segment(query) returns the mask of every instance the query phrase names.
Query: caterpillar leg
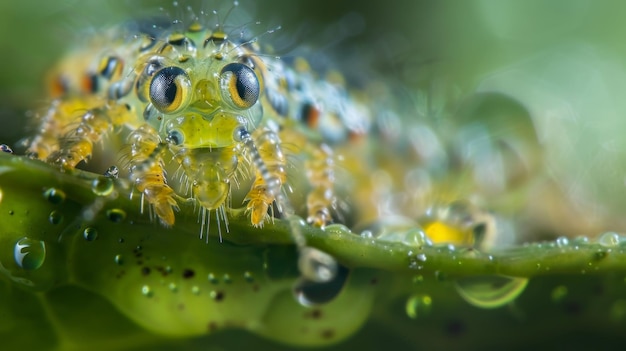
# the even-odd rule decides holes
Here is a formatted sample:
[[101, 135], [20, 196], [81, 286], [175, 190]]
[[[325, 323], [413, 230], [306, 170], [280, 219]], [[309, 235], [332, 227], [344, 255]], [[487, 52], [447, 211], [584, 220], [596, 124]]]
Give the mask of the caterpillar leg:
[[88, 111], [103, 105], [102, 101], [90, 101], [89, 99], [77, 98], [59, 99], [53, 100], [49, 107], [42, 116], [39, 117], [39, 123], [38, 132], [29, 143], [27, 150], [27, 154], [34, 158], [45, 160], [53, 153], [59, 151], [61, 145], [61, 140], [72, 130], [72, 126], [76, 127], [81, 121], [81, 117]]
[[[265, 166], [262, 170], [257, 167], [255, 173], [255, 179], [248, 194], [245, 199], [248, 202], [246, 210], [250, 213], [252, 224], [256, 226], [262, 226], [267, 214], [268, 208], [275, 200], [278, 192], [286, 180], [286, 163], [284, 154], [280, 146], [280, 141], [275, 132], [265, 129], [255, 133], [258, 156]], [[267, 179], [271, 183], [269, 185]]]
[[313, 188], [307, 197], [308, 222], [316, 226], [323, 227], [331, 221], [331, 216], [330, 209], [335, 207], [336, 203], [334, 188], [335, 177], [334, 168], [333, 151], [326, 144], [322, 144], [319, 148], [315, 148], [311, 154], [312, 158], [305, 163], [307, 179]]
[[162, 154], [165, 148], [165, 144], [160, 141], [157, 131], [152, 127], [148, 125], [143, 125], [132, 132], [129, 136], [129, 141], [131, 150], [129, 162], [130, 178], [138, 191], [142, 194], [142, 199], [148, 202], [153, 208], [160, 222], [166, 226], [172, 226], [175, 221], [174, 209], [178, 209], [174, 191], [167, 184], [163, 167]]
[[[31, 146], [30, 151], [36, 154], [41, 159], [47, 154], [46, 161], [66, 169], [75, 168], [78, 163], [91, 157], [94, 144], [98, 142], [115, 127], [122, 125], [132, 117], [128, 106], [124, 104], [116, 104], [92, 108], [84, 111], [76, 110], [68, 114], [62, 112], [61, 108], [68, 108], [62, 104], [56, 114], [61, 114], [57, 125], [48, 122], [47, 128]], [[56, 136], [58, 140], [54, 147], [50, 147], [51, 139], [55, 137], [57, 130], [64, 131], [62, 136]], [[78, 118], [74, 117], [78, 113]]]

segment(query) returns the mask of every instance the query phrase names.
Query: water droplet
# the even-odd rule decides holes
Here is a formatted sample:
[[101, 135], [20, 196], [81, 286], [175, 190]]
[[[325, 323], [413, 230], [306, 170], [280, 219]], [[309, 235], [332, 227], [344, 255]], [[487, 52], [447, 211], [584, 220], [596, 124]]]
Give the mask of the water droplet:
[[318, 249], [310, 247], [305, 247], [301, 249], [298, 262], [298, 265], [300, 272], [305, 279], [315, 282], [327, 282], [333, 279], [337, 271], [337, 267], [338, 265], [335, 259], [330, 255]]
[[421, 262], [426, 262], [427, 260], [427, 258], [425, 254], [423, 253], [421, 253], [416, 255], [416, 259]]
[[415, 275], [412, 280], [413, 284], [419, 284], [423, 283], [424, 279], [425, 278], [421, 275]]
[[45, 261], [46, 253], [46, 247], [44, 242], [39, 240], [23, 237], [17, 241], [14, 247], [14, 258], [17, 265], [26, 270], [35, 270], [41, 267]]
[[13, 151], [8, 145], [4, 144], [0, 144], [0, 152], [3, 152], [11, 154], [13, 153]]
[[232, 282], [231, 278], [229, 274], [224, 274], [223, 277], [223, 281], [228, 284], [232, 283]]
[[245, 272], [244, 273], [244, 279], [249, 283], [254, 282], [254, 278], [251, 272], [247, 271]]
[[111, 209], [106, 211], [107, 218], [111, 221], [115, 223], [119, 223], [123, 221], [126, 217], [126, 212], [121, 209]]
[[604, 232], [598, 239], [598, 243], [603, 246], [608, 247], [614, 247], [619, 245], [619, 243], [620, 239], [618, 234], [614, 232]]
[[446, 274], [442, 272], [437, 270], [434, 274], [437, 281], [443, 281], [447, 280], [447, 274]]
[[143, 295], [147, 297], [151, 297], [153, 296], [153, 292], [149, 286], [147, 285], [143, 285], [141, 289], [142, 296]]
[[114, 262], [118, 265], [123, 265], [124, 261], [123, 256], [119, 254], [118, 254], [114, 256]]
[[116, 166], [114, 165], [110, 167], [104, 172], [104, 176], [110, 178], [117, 179], [119, 175], [119, 168]]
[[110, 195], [113, 191], [114, 187], [114, 183], [112, 178], [108, 177], [100, 177], [93, 180], [91, 188], [93, 193], [99, 196], [106, 196]]
[[50, 213], [48, 218], [50, 223], [55, 225], [61, 223], [63, 219], [63, 215], [58, 211], [55, 210]]
[[343, 266], [339, 265], [336, 273], [332, 280], [325, 282], [316, 282], [301, 278], [296, 282], [293, 288], [293, 292], [296, 299], [301, 305], [309, 307], [330, 302], [341, 292], [349, 274], [349, 270]]
[[482, 277], [468, 277], [457, 280], [455, 286], [458, 293], [469, 303], [477, 307], [484, 308], [496, 308], [502, 306], [511, 302], [519, 296], [525, 288], [528, 282], [528, 278], [523, 278], [499, 276], [484, 276]]
[[403, 243], [410, 246], [419, 247], [424, 246], [428, 246], [432, 245], [432, 243], [423, 230], [413, 228], [407, 232], [402, 240], [402, 244]]
[[360, 235], [361, 237], [366, 239], [370, 239], [374, 238], [374, 236], [371, 230], [363, 230]]
[[193, 287], [192, 285], [191, 292], [195, 295], [199, 295], [200, 293], [200, 288], [198, 286], [194, 285]]
[[60, 204], [65, 200], [66, 196], [66, 194], [61, 190], [54, 188], [50, 188], [45, 191], [44, 192], [44, 198], [45, 198], [51, 203], [56, 204]]
[[84, 229], [83, 234], [84, 239], [88, 241], [93, 241], [97, 239], [98, 235], [98, 233], [96, 229], [92, 227], [87, 227], [89, 228]]
[[579, 244], [577, 245], [585, 244], [589, 243], [589, 238], [585, 236], [577, 236], [573, 241], [574, 244]]
[[557, 238], [555, 242], [557, 246], [558, 247], [565, 247], [569, 245], [569, 241], [567, 237], [563, 236], [561, 236]]
[[176, 284], [174, 283], [169, 283], [168, 287], [170, 291], [175, 292], [179, 291], [178, 290], [178, 288]]
[[567, 287], [563, 285], [559, 285], [553, 289], [551, 293], [551, 297], [552, 301], [556, 302], [560, 302], [561, 301], [567, 296], [568, 292], [568, 291]]
[[325, 232], [329, 235], [335, 235], [342, 236], [351, 233], [351, 231], [349, 228], [342, 224], [332, 224], [324, 227], [323, 230]]
[[208, 276], [208, 281], [212, 283], [213, 284], [217, 284], [218, 282], [218, 280], [213, 273], [209, 273]]
[[406, 312], [408, 316], [412, 319], [417, 319], [418, 317], [427, 315], [430, 311], [432, 303], [432, 299], [429, 295], [421, 294], [415, 294], [410, 296], [406, 304]]

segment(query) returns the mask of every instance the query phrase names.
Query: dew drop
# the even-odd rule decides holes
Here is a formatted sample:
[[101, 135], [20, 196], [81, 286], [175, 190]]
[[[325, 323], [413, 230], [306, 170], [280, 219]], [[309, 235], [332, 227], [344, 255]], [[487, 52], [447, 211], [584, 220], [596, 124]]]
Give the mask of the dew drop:
[[61, 223], [63, 219], [63, 215], [58, 211], [55, 210], [50, 213], [48, 219], [50, 223], [55, 225]]
[[118, 254], [114, 256], [114, 262], [118, 265], [123, 265], [124, 261], [123, 256], [120, 254]]
[[598, 243], [603, 246], [608, 247], [614, 247], [619, 245], [619, 243], [620, 239], [618, 234], [614, 232], [604, 232], [598, 239]]
[[228, 284], [232, 283], [232, 282], [231, 278], [229, 274], [224, 274], [223, 277], [223, 281]]
[[447, 279], [447, 274], [438, 270], [434, 273], [437, 281], [446, 281]]
[[192, 285], [191, 292], [195, 295], [199, 295], [200, 293], [200, 288], [198, 286], [194, 285], [193, 287]]
[[567, 296], [568, 292], [568, 291], [567, 287], [563, 285], [559, 285], [553, 289], [551, 293], [551, 297], [552, 301], [556, 302], [560, 302], [561, 301]]
[[3, 152], [11, 154], [13, 153], [13, 151], [8, 145], [4, 144], [0, 144], [0, 152]]
[[251, 272], [247, 271], [245, 272], [244, 273], [244, 278], [246, 281], [246, 282], [250, 283], [254, 282], [254, 278]]
[[370, 239], [374, 238], [374, 235], [371, 230], [363, 230], [360, 235], [361, 237], [366, 239]]
[[432, 302], [432, 298], [428, 295], [424, 294], [414, 294], [409, 297], [406, 304], [406, 312], [409, 318], [413, 319], [417, 319], [418, 317], [428, 315], [431, 309]]
[[432, 245], [432, 243], [423, 230], [419, 229], [410, 229], [405, 235], [402, 241], [406, 245], [418, 247], [424, 246], [428, 246]]
[[324, 227], [323, 230], [325, 232], [329, 235], [336, 235], [341, 236], [352, 233], [351, 232], [349, 228], [342, 224], [332, 224]]
[[216, 277], [213, 273], [209, 273], [207, 277], [208, 277], [208, 281], [212, 283], [212, 284], [216, 284], [218, 283], [218, 279]]
[[66, 194], [61, 190], [54, 188], [50, 188], [45, 191], [44, 192], [44, 198], [46, 198], [50, 203], [55, 204], [60, 204], [65, 200], [66, 196]]
[[294, 298], [303, 306], [309, 307], [324, 304], [331, 301], [340, 294], [347, 280], [349, 273], [348, 269], [338, 264], [337, 272], [331, 280], [327, 282], [314, 282], [302, 277], [298, 279], [293, 288]]
[[98, 235], [98, 233], [96, 229], [92, 227], [87, 227], [89, 228], [84, 229], [83, 234], [84, 239], [88, 241], [93, 241], [97, 239]]
[[569, 245], [569, 240], [567, 237], [563, 236], [559, 236], [556, 240], [555, 242], [557, 247], [561, 247], [561, 248], [565, 247]]
[[147, 297], [151, 297], [153, 296], [153, 292], [149, 286], [147, 285], [143, 285], [141, 289], [142, 296], [143, 295]]
[[465, 301], [477, 307], [489, 309], [499, 307], [509, 303], [516, 299], [524, 290], [528, 282], [528, 278], [523, 278], [500, 276], [483, 276], [479, 277], [470, 277], [462, 278], [456, 281], [455, 286], [457, 291]]
[[178, 286], [174, 283], [169, 283], [168, 287], [171, 292], [177, 292], [178, 290]]
[[423, 253], [421, 253], [416, 255], [416, 259], [421, 262], [426, 262], [427, 260], [427, 256]]
[[17, 241], [14, 247], [14, 259], [18, 266], [25, 270], [35, 270], [41, 267], [45, 261], [46, 253], [46, 247], [44, 242], [39, 240], [33, 239], [27, 237], [23, 237]]
[[100, 177], [92, 181], [91, 189], [94, 194], [98, 196], [106, 196], [110, 195], [113, 191], [114, 187], [114, 183], [112, 178], [108, 177]]
[[114, 165], [110, 167], [104, 172], [104, 175], [105, 177], [110, 178], [117, 179], [119, 175], [119, 170], [117, 166]]
[[126, 217], [126, 212], [121, 209], [111, 209], [106, 211], [107, 218], [111, 221], [115, 223], [119, 223], [123, 221]]

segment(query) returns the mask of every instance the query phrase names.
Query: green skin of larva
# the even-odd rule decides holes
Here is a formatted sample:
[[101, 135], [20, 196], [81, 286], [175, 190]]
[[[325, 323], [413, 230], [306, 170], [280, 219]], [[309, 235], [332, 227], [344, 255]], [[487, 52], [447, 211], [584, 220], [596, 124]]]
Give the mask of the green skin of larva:
[[[344, 339], [356, 331], [369, 316], [375, 292], [369, 285], [373, 274], [363, 270], [351, 273], [342, 292], [328, 304], [313, 308], [301, 306], [290, 291], [297, 278], [296, 253], [292, 245], [237, 245], [227, 242], [229, 236], [245, 229], [233, 223], [228, 234], [221, 222], [224, 243], [219, 243], [217, 226], [212, 227], [208, 244], [198, 238], [199, 223], [195, 223], [195, 213], [182, 211], [181, 219], [173, 229], [165, 229], [150, 221], [148, 214], [139, 214], [139, 200], [130, 201], [122, 189], [118, 195], [98, 196], [89, 191], [94, 177], [85, 173], [63, 174], [50, 170], [45, 165], [10, 155], [0, 155], [7, 167], [3, 167], [0, 177], [2, 195], [0, 221], [3, 225], [0, 234], [0, 261], [3, 281], [33, 292], [47, 293], [66, 286], [78, 287], [102, 296], [132, 321], [152, 333], [169, 337], [190, 337], [209, 333], [226, 328], [241, 328], [283, 343], [309, 346], [330, 344]], [[15, 243], [24, 236], [45, 242], [46, 248], [44, 263], [38, 269], [25, 270], [15, 262]], [[51, 201], [43, 193], [52, 187], [63, 191], [66, 196], [62, 201]], [[98, 232], [96, 240], [86, 240], [83, 233], [86, 228], [93, 228]], [[38, 218], [47, 218], [53, 210], [63, 218], [54, 223]], [[101, 207], [89, 223], [83, 219], [86, 212]], [[108, 211], [113, 208], [120, 209], [128, 215], [118, 219]], [[19, 172], [25, 165], [42, 171]], [[24, 202], [25, 197], [40, 200]], [[29, 185], [12, 187], [8, 184]]]

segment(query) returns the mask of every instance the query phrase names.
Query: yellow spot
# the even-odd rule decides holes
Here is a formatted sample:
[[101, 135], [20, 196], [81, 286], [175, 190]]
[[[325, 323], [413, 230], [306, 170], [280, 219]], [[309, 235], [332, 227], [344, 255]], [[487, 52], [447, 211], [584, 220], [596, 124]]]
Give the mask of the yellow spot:
[[473, 237], [469, 231], [458, 228], [439, 221], [434, 222], [430, 223], [424, 227], [424, 231], [433, 243], [447, 243], [457, 245], [473, 245]]

